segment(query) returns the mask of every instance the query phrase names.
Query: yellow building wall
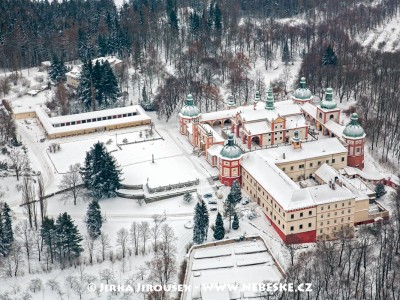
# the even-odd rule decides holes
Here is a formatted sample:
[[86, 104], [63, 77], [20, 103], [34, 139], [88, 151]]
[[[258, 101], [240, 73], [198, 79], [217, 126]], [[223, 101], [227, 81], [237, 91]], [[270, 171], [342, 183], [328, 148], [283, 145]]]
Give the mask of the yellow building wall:
[[367, 198], [368, 199], [357, 200], [355, 203], [355, 211], [354, 222], [356, 223], [360, 222], [367, 221], [369, 217], [368, 218], [369, 206], [369, 199]]
[[328, 155], [310, 159], [294, 161], [292, 161], [285, 163], [277, 163], [276, 165], [290, 177], [293, 181], [299, 181], [303, 178], [309, 178], [310, 174], [314, 174], [317, 169], [325, 163], [330, 165], [337, 170], [341, 169], [347, 166], [347, 152], [331, 155]]

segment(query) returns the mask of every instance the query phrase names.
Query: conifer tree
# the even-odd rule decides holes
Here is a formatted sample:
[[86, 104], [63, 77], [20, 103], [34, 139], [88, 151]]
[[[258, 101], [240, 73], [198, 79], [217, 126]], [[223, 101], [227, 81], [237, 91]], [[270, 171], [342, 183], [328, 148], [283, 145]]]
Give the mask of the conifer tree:
[[14, 241], [14, 237], [12, 225], [12, 221], [10, 213], [11, 211], [7, 203], [5, 202], [2, 209], [1, 216], [2, 238], [1, 242], [3, 250], [3, 254], [6, 255], [10, 252], [12, 245]]
[[1, 212], [0, 214], [0, 257], [3, 256], [5, 256], [6, 253], [4, 245], [2, 241], [3, 241], [4, 236], [2, 222]]
[[66, 77], [65, 75], [67, 71], [63, 58], [59, 59], [55, 53], [53, 56], [51, 65], [49, 69], [49, 78], [55, 83], [61, 82], [65, 82], [66, 81]]
[[55, 246], [56, 241], [55, 230], [56, 228], [54, 219], [52, 218], [45, 217], [42, 223], [41, 230], [41, 235], [43, 242], [47, 247], [47, 250], [50, 255], [51, 264], [54, 260], [54, 255], [56, 244]]
[[225, 235], [225, 231], [223, 222], [221, 214], [218, 212], [215, 223], [214, 238], [217, 240], [221, 240], [223, 239]]
[[241, 188], [240, 184], [238, 180], [234, 180], [234, 181], [231, 187], [230, 193], [232, 194], [233, 198], [236, 203], [240, 203], [242, 199], [242, 195]]
[[323, 66], [328, 65], [333, 65], [333, 66], [337, 64], [337, 56], [333, 49], [333, 48], [330, 44], [325, 51], [322, 60], [322, 64]]
[[203, 221], [203, 230], [204, 240], [206, 240], [208, 236], [209, 220], [209, 213], [205, 201], [201, 201], [201, 210]]
[[376, 198], [380, 198], [381, 197], [386, 193], [384, 185], [382, 183], [378, 183], [375, 187]]
[[232, 193], [229, 193], [228, 196], [224, 202], [224, 216], [229, 218], [229, 228], [231, 228], [231, 222], [232, 218], [235, 213], [235, 208], [237, 203]]
[[185, 193], [183, 197], [183, 200], [188, 203], [191, 201], [192, 201], [193, 197], [191, 193], [187, 192], [189, 193]]
[[56, 249], [59, 259], [60, 263], [64, 263], [66, 258], [70, 263], [73, 258], [78, 257], [83, 250], [80, 244], [83, 239], [72, 219], [70, 215], [65, 212], [65, 213], [58, 215], [55, 225]]
[[106, 196], [110, 198], [115, 195], [115, 191], [120, 188], [121, 178], [121, 170], [115, 159], [106, 149], [103, 143], [97, 142], [86, 154], [85, 163], [81, 170], [83, 181], [85, 186], [90, 192], [95, 199], [100, 199]]
[[282, 57], [282, 62], [286, 63], [284, 64], [287, 65], [289, 63], [290, 59], [290, 54], [288, 45], [287, 41], [286, 41], [283, 48]]
[[88, 207], [85, 220], [87, 228], [89, 235], [93, 238], [97, 238], [101, 233], [101, 229], [103, 221], [103, 218], [102, 218], [100, 206], [97, 200], [92, 200]]
[[102, 65], [102, 69], [100, 85], [101, 87], [100, 92], [101, 96], [100, 97], [101, 101], [99, 102], [99, 106], [103, 108], [109, 107], [115, 104], [119, 93], [118, 82], [112, 69], [108, 61], [104, 61]]
[[193, 242], [196, 244], [202, 244], [207, 237], [208, 226], [209, 222], [209, 218], [207, 208], [205, 202], [202, 200], [197, 203], [195, 207], [195, 211], [193, 223], [194, 223], [193, 232]]
[[222, 18], [221, 11], [219, 7], [218, 3], [216, 3], [214, 13], [214, 26], [217, 31], [220, 32], [222, 28]]
[[239, 227], [239, 220], [236, 212], [235, 212], [232, 224], [232, 229], [237, 230]]
[[92, 78], [92, 62], [90, 61], [85, 61], [82, 66], [82, 68], [80, 74], [80, 81], [77, 90], [77, 96], [80, 103], [88, 110], [92, 108], [93, 104], [93, 98], [92, 89], [94, 89], [94, 84]]

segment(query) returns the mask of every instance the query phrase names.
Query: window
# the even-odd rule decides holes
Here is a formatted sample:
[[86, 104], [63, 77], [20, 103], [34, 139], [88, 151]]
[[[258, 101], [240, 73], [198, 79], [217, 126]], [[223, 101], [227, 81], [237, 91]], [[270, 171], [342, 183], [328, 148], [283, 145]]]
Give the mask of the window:
[[312, 211], [309, 211], [309, 215], [312, 215]]
[[309, 228], [312, 227], [312, 223], [308, 223], [308, 226]]
[[344, 156], [343, 158], [342, 156], [341, 161], [344, 162], [345, 158]]
[[320, 231], [321, 235], [323, 232], [323, 230], [321, 228]]
[[314, 166], [313, 165], [313, 163], [310, 163], [310, 167]]
[[321, 219], [322, 219], [324, 215], [322, 213], [321, 215]]
[[323, 226], [323, 222], [321, 222], [320, 225]]
[[326, 160], [326, 163], [329, 164], [329, 160]]
[[291, 226], [290, 229], [290, 231], [293, 231], [294, 230], [294, 226]]
[[321, 161], [318, 161], [318, 166], [320, 166], [321, 165]]
[[350, 217], [348, 217], [349, 222], [350, 221]]
[[342, 202], [342, 207], [344, 207], [344, 202]]
[[299, 226], [299, 229], [303, 229], [303, 225], [301, 223]]
[[324, 208], [324, 207], [322, 205], [321, 210], [322, 212]]
[[351, 201], [349, 201], [348, 205], [350, 206], [351, 205]]
[[291, 219], [294, 219], [294, 214], [291, 214]]
[[330, 209], [330, 205], [328, 205], [328, 211]]
[[294, 169], [294, 167], [292, 165], [290, 169], [292, 172]]
[[285, 225], [283, 224], [282, 223], [282, 228], [285, 229]]
[[335, 163], [335, 159], [332, 159], [332, 163]]
[[329, 214], [328, 212], [327, 217], [330, 217], [330, 213]]
[[304, 164], [300, 164], [299, 167], [299, 169], [303, 169], [304, 168]]
[[282, 171], [285, 171], [285, 168], [282, 168]]
[[327, 222], [327, 225], [331, 224], [330, 223], [329, 219]]
[[303, 217], [303, 212], [301, 212], [300, 215], [300, 217]]
[[337, 212], [335, 212], [335, 217], [337, 214]]
[[335, 208], [337, 208], [337, 204], [335, 204]]
[[278, 225], [280, 225], [280, 220], [278, 220]]
[[351, 211], [351, 209], [348, 209], [348, 213], [352, 212]]

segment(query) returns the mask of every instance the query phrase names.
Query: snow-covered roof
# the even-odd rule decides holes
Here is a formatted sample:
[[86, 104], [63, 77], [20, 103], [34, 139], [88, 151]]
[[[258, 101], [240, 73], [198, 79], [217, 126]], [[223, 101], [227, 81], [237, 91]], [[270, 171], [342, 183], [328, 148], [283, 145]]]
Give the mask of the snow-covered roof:
[[[337, 177], [342, 186], [347, 188], [349, 190], [355, 195], [356, 199], [364, 199], [368, 198], [368, 194], [373, 194], [374, 192], [370, 188], [365, 182], [358, 178], [354, 178], [354, 179], [343, 176], [340, 172], [327, 164], [323, 164], [315, 173], [318, 177], [326, 183], [329, 183], [330, 181], [334, 182]], [[348, 168], [342, 169], [344, 170]]]
[[219, 154], [223, 147], [223, 145], [217, 144], [216, 144], [212, 146], [207, 149], [207, 152], [212, 156], [219, 156]]
[[346, 127], [339, 124], [333, 120], [329, 120], [324, 126], [330, 131], [334, 133], [337, 137], [342, 138], [343, 131], [345, 128]]
[[[138, 105], [130, 106], [85, 113], [63, 116], [61, 116], [50, 118], [42, 107], [35, 107], [36, 114], [47, 133], [52, 134], [61, 133], [79, 130], [96, 128], [136, 121], [151, 121], [151, 119], [145, 112], [142, 107]], [[85, 120], [85, 123], [66, 125], [66, 123], [81, 122]], [[133, 114], [130, 116], [127, 114]], [[113, 116], [117, 116], [114, 119]], [[103, 118], [107, 118], [104, 121]]]
[[295, 129], [301, 127], [307, 126], [307, 122], [303, 114], [298, 114], [300, 115], [292, 115], [285, 117], [286, 121], [286, 129]]
[[[325, 139], [307, 142], [302, 143], [301, 148], [295, 149], [290, 145], [271, 148], [257, 151], [258, 155], [266, 159], [270, 159], [275, 163], [282, 163], [319, 157], [341, 153], [346, 153], [347, 155], [347, 150], [337, 138], [328, 138], [330, 139]], [[285, 155], [285, 158], [282, 157]]]
[[301, 108], [303, 111], [314, 118], [316, 118], [317, 112], [317, 107], [314, 105], [310, 103], [305, 103]]
[[246, 132], [252, 135], [263, 134], [271, 131], [270, 125], [265, 121], [260, 121], [262, 122], [246, 123], [245, 123], [243, 127]]
[[218, 133], [208, 124], [201, 124], [200, 127], [201, 127], [207, 132], [212, 134], [214, 139], [214, 142], [223, 142], [226, 140]]
[[[211, 300], [240, 299], [240, 291], [238, 291], [238, 295], [232, 296], [236, 291], [231, 291], [221, 288], [211, 288], [211, 284], [219, 284], [223, 285], [236, 283], [240, 285], [260, 283], [264, 281], [273, 282], [279, 282], [282, 276], [264, 242], [259, 237], [255, 237], [254, 241], [246, 241], [236, 242], [232, 240], [225, 240], [220, 242], [207, 244], [195, 247], [191, 250], [187, 273], [184, 283], [192, 288], [188, 291], [183, 293], [182, 299], [187, 300], [198, 299]], [[259, 296], [252, 294], [251, 298]], [[249, 290], [248, 294], [253, 293]]]
[[[279, 204], [286, 211], [315, 206], [324, 203], [333, 202], [350, 199], [353, 199], [357, 196], [351, 191], [345, 187], [336, 186], [334, 190], [327, 184], [302, 188], [292, 180], [279, 168], [275, 165], [276, 161], [271, 156], [272, 150], [277, 150], [280, 148], [292, 149], [291, 145], [270, 149], [251, 152], [244, 155], [241, 165]], [[337, 139], [328, 139], [319, 142], [315, 147], [321, 149], [319, 144], [322, 142], [326, 144], [330, 140], [337, 141], [329, 143], [337, 151], [346, 152], [346, 150]], [[289, 161], [289, 159], [283, 160], [282, 155], [278, 155], [277, 160], [282, 161]], [[327, 152], [317, 152], [324, 153], [320, 156], [328, 154]], [[300, 158], [293, 156], [295, 161]], [[308, 148], [313, 149], [312, 145]], [[284, 153], [282, 150], [277, 152]], [[305, 143], [312, 144], [316, 142]], [[329, 144], [327, 149], [330, 149]], [[290, 152], [286, 151], [290, 155]]]
[[275, 109], [271, 110], [268, 110], [261, 106], [257, 102], [257, 109], [249, 110], [241, 113], [241, 117], [243, 121], [248, 122], [252, 122], [262, 120], [266, 120], [271, 121], [279, 116], [285, 117], [288, 116], [299, 115], [302, 113], [299, 105], [294, 103], [290, 100], [285, 100], [287, 101], [274, 102]]
[[241, 164], [244, 169], [251, 174], [251, 175], [273, 198], [285, 209], [287, 208], [294, 192], [300, 190], [300, 187], [293, 181], [280, 169], [270, 160], [264, 158], [259, 155], [259, 151], [251, 152], [244, 155]]

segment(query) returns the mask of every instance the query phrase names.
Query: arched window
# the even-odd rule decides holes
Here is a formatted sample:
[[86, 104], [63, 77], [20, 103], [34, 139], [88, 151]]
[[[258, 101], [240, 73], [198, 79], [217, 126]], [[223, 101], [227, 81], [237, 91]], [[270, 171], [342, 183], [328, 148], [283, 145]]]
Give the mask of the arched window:
[[322, 113], [320, 111], [319, 115], [319, 118], [322, 118]]
[[330, 119], [333, 119], [334, 117], [334, 115], [332, 113], [330, 116]]

